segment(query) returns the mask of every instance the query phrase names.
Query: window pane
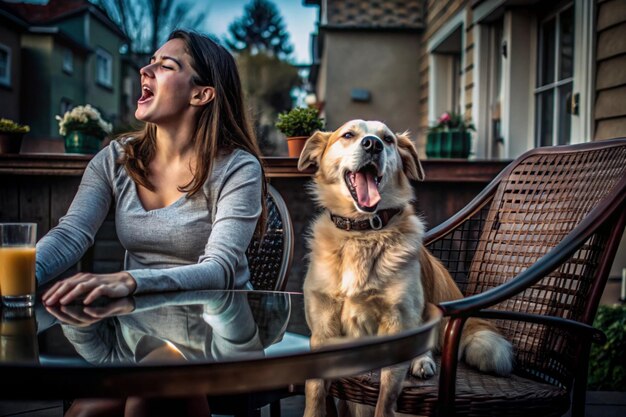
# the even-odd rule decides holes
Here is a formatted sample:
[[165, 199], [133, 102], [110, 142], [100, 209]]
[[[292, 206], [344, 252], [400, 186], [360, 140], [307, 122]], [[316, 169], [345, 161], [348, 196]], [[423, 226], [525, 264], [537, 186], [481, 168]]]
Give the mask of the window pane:
[[558, 135], [557, 139], [559, 145], [570, 144], [571, 122], [571, 114], [568, 113], [569, 101], [571, 99], [572, 89], [572, 82], [559, 87], [559, 91], [558, 128]]
[[541, 24], [540, 39], [540, 47], [541, 55], [538, 82], [538, 86], [542, 86], [554, 82], [555, 58], [555, 19], [553, 18]]
[[560, 17], [560, 63], [559, 80], [573, 76], [574, 40], [574, 11], [573, 7], [571, 7], [563, 12]]
[[549, 90], [537, 95], [536, 104], [536, 133], [538, 146], [549, 146], [553, 145], [554, 108], [554, 90]]
[[2, 49], [0, 49], [0, 78], [6, 78], [8, 75], [8, 52]]

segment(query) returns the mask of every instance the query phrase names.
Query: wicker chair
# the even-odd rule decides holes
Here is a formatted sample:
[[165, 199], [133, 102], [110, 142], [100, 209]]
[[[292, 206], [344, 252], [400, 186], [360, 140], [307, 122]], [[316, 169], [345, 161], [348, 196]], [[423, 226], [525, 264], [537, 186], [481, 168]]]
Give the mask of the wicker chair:
[[248, 259], [252, 285], [255, 289], [280, 291], [284, 290], [292, 260], [294, 235], [293, 228], [288, 209], [281, 195], [274, 187], [268, 185], [266, 204], [268, 211], [265, 235], [260, 239], [254, 238], [248, 248], [246, 254]]
[[[591, 342], [601, 342], [606, 338], [603, 333], [591, 327], [626, 221], [626, 138], [571, 146], [539, 148], [526, 153], [511, 164], [479, 195], [455, 216], [427, 233], [425, 245], [447, 266], [466, 298], [441, 304], [441, 308], [449, 319], [444, 338], [438, 378], [424, 381], [409, 380], [398, 401], [398, 411], [407, 414], [492, 416], [562, 415], [572, 408], [572, 415], [584, 415], [588, 361]], [[493, 319], [500, 330], [514, 345], [516, 362], [513, 375], [507, 379], [478, 372], [458, 362], [459, 337], [468, 316]], [[338, 380], [331, 386], [331, 394], [342, 399], [363, 404], [375, 405], [378, 392], [378, 374], [374, 373]]]
[[[266, 290], [283, 291], [287, 283], [287, 278], [292, 260], [294, 236], [293, 227], [288, 209], [280, 193], [269, 184], [266, 203], [268, 212], [265, 235], [260, 239], [254, 238], [248, 248], [246, 254], [248, 259], [252, 286], [258, 290]], [[272, 417], [280, 416], [280, 399], [294, 395], [290, 389], [286, 388], [259, 393], [210, 397], [211, 411], [216, 414], [224, 414], [238, 416], [260, 416], [260, 409], [269, 404]], [[255, 316], [260, 329], [264, 329], [268, 326], [265, 320], [271, 318]], [[259, 302], [259, 297], [250, 296], [248, 300], [252, 308]], [[285, 329], [280, 332], [272, 332], [281, 335]], [[262, 339], [265, 332], [261, 332]]]

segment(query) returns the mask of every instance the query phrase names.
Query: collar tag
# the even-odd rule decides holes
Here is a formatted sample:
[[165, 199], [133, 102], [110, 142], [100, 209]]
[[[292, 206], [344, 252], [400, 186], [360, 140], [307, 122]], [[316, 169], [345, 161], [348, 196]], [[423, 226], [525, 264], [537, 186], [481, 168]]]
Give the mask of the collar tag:
[[376, 214], [376, 215], [369, 219], [369, 221], [371, 228], [375, 230], [379, 230], [382, 228], [383, 224], [382, 220], [378, 214]]

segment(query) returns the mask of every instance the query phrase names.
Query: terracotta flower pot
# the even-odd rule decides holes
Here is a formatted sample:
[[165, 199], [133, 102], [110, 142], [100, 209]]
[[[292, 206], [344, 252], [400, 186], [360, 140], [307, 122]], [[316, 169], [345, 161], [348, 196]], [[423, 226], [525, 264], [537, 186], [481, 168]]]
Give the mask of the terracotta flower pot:
[[289, 157], [299, 158], [305, 143], [309, 136], [297, 136], [295, 137], [288, 137], [286, 138], [288, 146], [288, 151]]
[[0, 153], [5, 153], [16, 154], [20, 152], [20, 150], [24, 133], [12, 133], [0, 132]]

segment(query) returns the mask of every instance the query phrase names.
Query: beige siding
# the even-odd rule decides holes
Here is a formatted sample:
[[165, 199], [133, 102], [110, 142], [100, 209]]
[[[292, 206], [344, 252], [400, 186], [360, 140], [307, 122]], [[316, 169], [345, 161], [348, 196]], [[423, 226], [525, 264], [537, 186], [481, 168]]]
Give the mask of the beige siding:
[[595, 86], [596, 90], [594, 113], [595, 129], [594, 140], [600, 140], [618, 137], [626, 137], [626, 89], [626, 30], [626, 3], [622, 0], [598, 1], [597, 28], [597, 51], [596, 58], [597, 62]]
[[626, 21], [626, 2], [622, 0], [613, 0], [605, 2], [599, 6], [598, 12], [597, 29], [600, 30], [604, 30], [612, 26], [620, 23]]
[[[626, 32], [626, 21], [611, 27], [605, 30], [599, 30], [598, 34], [597, 57], [599, 60], [609, 58], [621, 54], [626, 53], [626, 38], [624, 35]], [[608, 4], [606, 5], [600, 5], [601, 9], [603, 7], [611, 6]]]
[[626, 54], [614, 58], [599, 62], [597, 68], [596, 88], [599, 90], [615, 87], [626, 84]]

